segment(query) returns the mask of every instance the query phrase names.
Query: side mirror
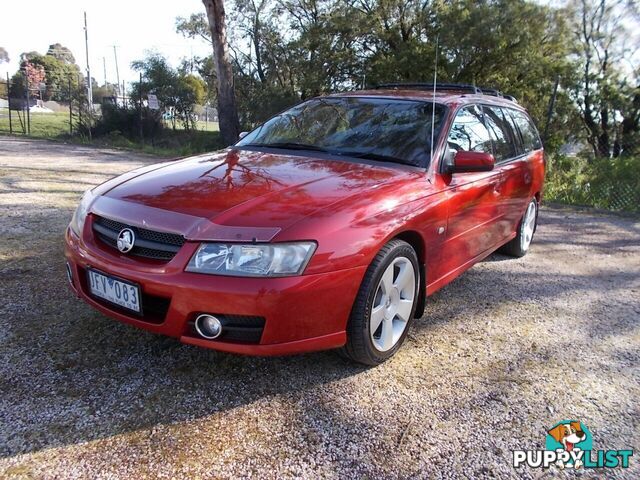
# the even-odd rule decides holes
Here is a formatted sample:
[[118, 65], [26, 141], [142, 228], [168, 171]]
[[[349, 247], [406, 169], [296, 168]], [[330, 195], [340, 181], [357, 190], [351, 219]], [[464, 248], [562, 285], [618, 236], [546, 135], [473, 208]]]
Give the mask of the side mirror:
[[485, 152], [458, 151], [453, 158], [453, 164], [449, 168], [449, 173], [481, 172], [492, 171], [495, 165], [495, 160], [493, 155]]
[[248, 135], [249, 132], [245, 131], [241, 132], [240, 131], [238, 138], [240, 140], [244, 138], [244, 137]]

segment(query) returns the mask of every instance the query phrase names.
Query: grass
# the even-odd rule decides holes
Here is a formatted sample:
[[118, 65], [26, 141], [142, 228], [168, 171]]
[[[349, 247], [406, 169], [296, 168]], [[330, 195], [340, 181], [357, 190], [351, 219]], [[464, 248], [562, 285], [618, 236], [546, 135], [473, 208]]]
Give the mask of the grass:
[[[115, 132], [109, 135], [90, 140], [86, 137], [69, 134], [69, 112], [58, 112], [46, 114], [31, 114], [31, 137], [65, 141], [74, 143], [132, 150], [167, 157], [185, 156], [219, 149], [224, 146], [219, 134], [217, 122], [209, 122], [199, 121], [197, 125], [198, 129], [194, 131], [186, 131], [177, 123], [175, 132], [168, 126], [160, 136], [140, 142], [131, 140]], [[22, 126], [26, 120], [21, 112], [11, 111], [13, 134], [22, 135], [23, 130]], [[1, 110], [0, 115], [0, 133], [10, 133], [8, 110]]]
[[[219, 126], [218, 122], [208, 121], [207, 123], [203, 120], [198, 120], [196, 123], [196, 128], [198, 131], [219, 132]], [[176, 120], [176, 130], [183, 130], [184, 128], [182, 122]], [[163, 121], [165, 127], [168, 129], [172, 128], [171, 122], [167, 120]]]
[[[52, 138], [64, 135], [69, 135], [69, 112], [57, 112], [55, 113], [32, 113], [30, 116], [31, 132], [31, 136], [42, 138]], [[12, 125], [14, 133], [21, 134], [26, 121], [22, 112], [12, 111], [11, 114]], [[10, 129], [8, 110], [4, 109], [0, 113], [0, 131], [9, 133]]]
[[205, 131], [187, 131], [176, 129], [175, 131], [167, 129], [163, 131], [162, 135], [158, 137], [150, 139], [146, 139], [144, 143], [136, 142], [132, 141], [116, 132], [106, 136], [95, 138], [93, 140], [83, 139], [80, 143], [132, 150], [155, 155], [169, 157], [178, 157], [218, 150], [225, 146], [220, 136], [219, 132]]

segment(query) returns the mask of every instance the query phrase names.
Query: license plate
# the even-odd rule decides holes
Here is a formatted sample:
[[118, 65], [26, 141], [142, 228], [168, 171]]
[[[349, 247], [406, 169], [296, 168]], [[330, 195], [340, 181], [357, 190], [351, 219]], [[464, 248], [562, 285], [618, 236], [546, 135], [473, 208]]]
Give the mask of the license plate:
[[140, 295], [140, 290], [137, 285], [120, 280], [93, 270], [87, 269], [90, 290], [92, 294], [119, 306], [133, 311], [139, 313], [141, 312]]

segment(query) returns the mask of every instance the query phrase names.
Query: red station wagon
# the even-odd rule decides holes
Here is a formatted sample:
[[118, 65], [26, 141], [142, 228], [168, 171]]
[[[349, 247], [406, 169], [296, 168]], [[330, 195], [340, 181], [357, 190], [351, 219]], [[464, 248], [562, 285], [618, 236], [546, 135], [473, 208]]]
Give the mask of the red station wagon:
[[96, 309], [120, 321], [194, 345], [240, 354], [277, 355], [337, 348], [357, 362], [375, 366], [392, 356], [402, 344], [413, 319], [422, 316], [426, 298], [497, 249], [514, 256], [523, 256], [529, 248], [536, 226], [545, 168], [541, 140], [528, 114], [509, 96], [467, 85], [388, 84], [377, 88], [311, 99], [275, 116], [224, 151], [141, 168], [112, 179], [85, 193], [66, 233], [67, 276], [75, 293]]

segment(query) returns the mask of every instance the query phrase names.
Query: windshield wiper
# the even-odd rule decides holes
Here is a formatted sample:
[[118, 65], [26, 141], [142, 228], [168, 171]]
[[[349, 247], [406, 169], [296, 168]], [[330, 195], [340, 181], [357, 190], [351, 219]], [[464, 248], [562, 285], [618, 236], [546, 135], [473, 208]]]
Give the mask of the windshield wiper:
[[310, 144], [306, 144], [294, 142], [275, 142], [271, 143], [251, 143], [242, 145], [240, 146], [247, 147], [266, 147], [287, 149], [294, 150], [305, 150], [322, 152], [327, 153], [332, 153], [331, 151], [321, 147], [314, 145]]
[[416, 165], [403, 158], [380, 154], [373, 152], [358, 152], [342, 151], [336, 152], [332, 152], [337, 155], [347, 156], [351, 156], [357, 158], [367, 159], [380, 161], [385, 162], [396, 163], [405, 165], [416, 166]]

